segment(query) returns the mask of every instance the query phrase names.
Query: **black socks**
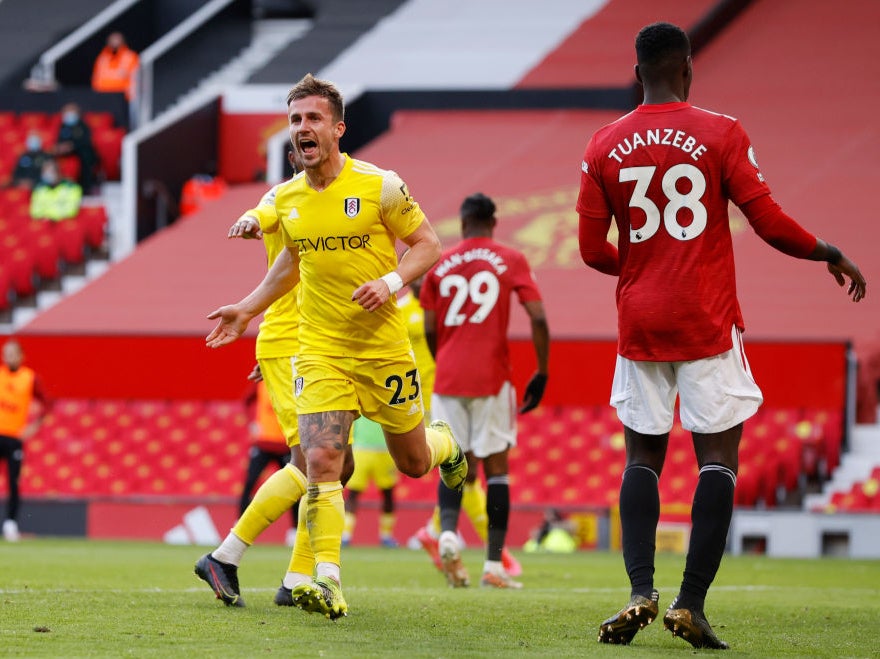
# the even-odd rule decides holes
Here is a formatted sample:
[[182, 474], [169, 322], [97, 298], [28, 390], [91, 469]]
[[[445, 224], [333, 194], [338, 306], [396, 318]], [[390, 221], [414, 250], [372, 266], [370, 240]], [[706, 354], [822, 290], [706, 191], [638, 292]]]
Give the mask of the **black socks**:
[[703, 611], [706, 594], [718, 570], [726, 545], [733, 507], [736, 474], [728, 467], [715, 463], [708, 463], [700, 470], [698, 483], [694, 495], [691, 514], [692, 529], [682, 584], [676, 607]]
[[631, 583], [631, 594], [650, 598], [653, 588], [656, 531], [660, 512], [660, 505], [657, 473], [647, 465], [633, 464], [624, 470], [620, 492], [620, 509], [624, 563]]

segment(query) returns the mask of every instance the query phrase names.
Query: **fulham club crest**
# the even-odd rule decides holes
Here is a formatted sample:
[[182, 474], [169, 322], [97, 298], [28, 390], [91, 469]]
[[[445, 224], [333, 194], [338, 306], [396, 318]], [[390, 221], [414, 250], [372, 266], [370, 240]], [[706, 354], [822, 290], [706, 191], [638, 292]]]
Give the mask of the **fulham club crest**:
[[353, 218], [357, 216], [360, 210], [361, 200], [357, 197], [349, 197], [344, 199], [345, 213], [349, 218]]

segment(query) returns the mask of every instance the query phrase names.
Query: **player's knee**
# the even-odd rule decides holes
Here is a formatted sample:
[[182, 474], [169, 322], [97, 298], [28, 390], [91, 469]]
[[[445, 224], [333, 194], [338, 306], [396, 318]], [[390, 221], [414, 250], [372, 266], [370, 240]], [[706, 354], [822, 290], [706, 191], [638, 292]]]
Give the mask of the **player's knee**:
[[405, 475], [414, 478], [418, 478], [424, 475], [430, 470], [431, 466], [430, 461], [416, 456], [404, 456], [406, 457], [396, 459], [395, 462], [399, 471]]

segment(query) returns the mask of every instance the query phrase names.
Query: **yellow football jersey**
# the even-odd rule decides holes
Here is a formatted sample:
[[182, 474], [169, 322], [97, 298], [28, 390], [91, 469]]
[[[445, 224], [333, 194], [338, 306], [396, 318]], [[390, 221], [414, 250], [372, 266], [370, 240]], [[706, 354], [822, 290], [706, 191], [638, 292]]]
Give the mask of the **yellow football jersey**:
[[427, 343], [424, 325], [424, 312], [417, 297], [410, 291], [399, 298], [398, 305], [407, 328], [419, 374], [423, 402], [426, 408], [430, 408], [430, 401], [433, 388], [436, 365]]
[[408, 236], [420, 226], [426, 217], [397, 174], [345, 155], [345, 164], [337, 178], [324, 190], [318, 192], [309, 186], [304, 174], [299, 174], [276, 188], [275, 205], [288, 244], [298, 250], [300, 262], [300, 338], [301, 354], [367, 358], [399, 355], [411, 350], [406, 328], [393, 297], [376, 311], [368, 312], [351, 299], [354, 291], [363, 284], [379, 278], [397, 267], [396, 239]]
[[[256, 359], [286, 357], [296, 355], [299, 348], [299, 310], [297, 300], [297, 287], [271, 304], [264, 313], [256, 342]], [[263, 235], [263, 241], [269, 267], [286, 247], [275, 207], [276, 185], [262, 197], [257, 207], [244, 213], [258, 219]]]

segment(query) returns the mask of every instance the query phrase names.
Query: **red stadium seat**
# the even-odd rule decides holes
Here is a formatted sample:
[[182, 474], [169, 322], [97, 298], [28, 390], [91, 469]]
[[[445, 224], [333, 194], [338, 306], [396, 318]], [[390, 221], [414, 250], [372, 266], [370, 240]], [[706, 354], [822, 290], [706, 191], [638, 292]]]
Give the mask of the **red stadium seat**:
[[12, 303], [10, 296], [12, 290], [10, 272], [4, 267], [0, 269], [0, 312], [5, 312], [12, 308]]
[[114, 122], [113, 113], [101, 111], [86, 111], [83, 115], [83, 120], [89, 127], [93, 133], [100, 131], [100, 130], [113, 127]]
[[62, 123], [62, 117], [60, 113], [52, 113], [48, 115], [47, 114], [45, 127], [52, 133], [52, 142], [54, 143]]
[[58, 279], [61, 275], [59, 259], [60, 259], [60, 248], [53, 235], [48, 232], [40, 232], [34, 236], [33, 251], [35, 262], [35, 272], [43, 281], [50, 281]]
[[84, 262], [85, 258], [85, 234], [82, 226], [71, 218], [53, 223], [53, 227], [55, 238], [59, 246], [60, 255], [63, 261], [71, 265], [78, 265]]
[[93, 133], [93, 142], [99, 158], [100, 169], [105, 175], [107, 180], [115, 181], [120, 179], [121, 167], [121, 162], [122, 141], [126, 133], [125, 129], [119, 128], [105, 128]]
[[9, 219], [7, 219], [4, 215], [0, 214], [0, 236], [3, 236], [11, 234], [17, 234], [21, 230], [17, 222], [14, 222]]
[[15, 113], [10, 111], [0, 111], [0, 132], [5, 132], [12, 129], [17, 128], [18, 119]]
[[20, 129], [25, 132], [32, 130], [40, 130], [46, 128], [50, 125], [49, 117], [46, 113], [38, 112], [21, 112], [18, 117], [18, 125]]
[[35, 260], [33, 252], [27, 248], [20, 245], [11, 249], [3, 259], [8, 270], [13, 291], [20, 297], [30, 297], [36, 293], [35, 269]]
[[755, 506], [759, 498], [760, 486], [760, 475], [757, 469], [749, 462], [741, 461], [738, 472], [734, 497], [734, 502], [736, 506], [750, 507]]
[[28, 212], [30, 197], [30, 189], [19, 187], [13, 187], [0, 190], [0, 198], [2, 198], [2, 207], [8, 209], [24, 209], [26, 214]]
[[18, 154], [4, 151], [5, 152], [0, 152], [0, 185], [5, 186], [11, 185], [13, 183], [12, 179], [17, 161]]
[[12, 154], [16, 157], [25, 151], [26, 134], [19, 130], [11, 130], [7, 132], [0, 132], [0, 150], [7, 153]]
[[58, 157], [56, 160], [60, 174], [64, 178], [74, 181], [78, 181], [81, 171], [81, 163], [78, 157], [71, 155]]
[[105, 239], [105, 234], [107, 222], [107, 216], [105, 206], [82, 206], [75, 220], [82, 225], [84, 234], [85, 244], [92, 249], [97, 249], [103, 246]]
[[786, 492], [790, 492], [797, 489], [800, 477], [802, 473], [802, 446], [798, 440], [788, 436], [781, 436], [773, 443], [773, 450], [778, 457], [780, 483]]
[[91, 409], [92, 405], [91, 401], [87, 399], [71, 399], [58, 400], [53, 406], [53, 417], [64, 416], [69, 416], [73, 417], [85, 413]]

